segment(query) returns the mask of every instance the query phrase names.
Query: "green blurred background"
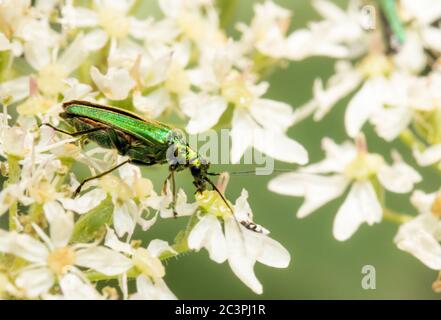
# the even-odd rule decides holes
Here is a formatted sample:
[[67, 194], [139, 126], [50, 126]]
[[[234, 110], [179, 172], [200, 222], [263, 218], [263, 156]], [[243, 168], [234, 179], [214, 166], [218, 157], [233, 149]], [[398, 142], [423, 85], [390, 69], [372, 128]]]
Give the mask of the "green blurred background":
[[[283, 244], [293, 256], [288, 269], [275, 269], [257, 263], [255, 270], [264, 287], [263, 295], [256, 295], [236, 278], [226, 263], [220, 265], [210, 260], [205, 250], [167, 261], [166, 280], [173, 292], [181, 299], [436, 299], [440, 297], [432, 291], [431, 286], [438, 273], [429, 269], [412, 256], [397, 249], [393, 242], [398, 226], [386, 221], [371, 227], [363, 225], [349, 241], [339, 242], [332, 237], [332, 223], [338, 208], [344, 198], [336, 200], [304, 219], [294, 217], [302, 199], [282, 196], [268, 191], [267, 184], [271, 177], [265, 176], [234, 176], [230, 181], [227, 192], [229, 200], [238, 197], [242, 188], [249, 190], [249, 200], [254, 213], [255, 221], [269, 229], [272, 237]], [[267, 97], [289, 103], [296, 108], [310, 99], [313, 80], [317, 77], [328, 78], [333, 72], [333, 60], [325, 58], [311, 58], [304, 61], [291, 63], [287, 68], [276, 71], [268, 79], [271, 85]], [[324, 157], [319, 144], [324, 134], [340, 142], [346, 139], [343, 116], [349, 97], [336, 106], [324, 120], [318, 123], [308, 120], [290, 129], [289, 134], [307, 147], [312, 163]], [[292, 29], [304, 27], [308, 21], [320, 18], [313, 10], [309, 1], [304, 0], [274, 1], [293, 11]], [[143, 238], [147, 240], [157, 238], [172, 241], [175, 234], [185, 225], [185, 221], [160, 221]], [[388, 145], [377, 138], [368, 127], [366, 131], [370, 150], [389, 156], [391, 148], [398, 149], [406, 160], [414, 164], [409, 151], [399, 142]], [[237, 21], [249, 22], [253, 12], [252, 7], [257, 1], [240, 0], [231, 16], [229, 27], [230, 35], [235, 36], [234, 25]], [[376, 290], [364, 290], [361, 285], [362, 275], [361, 270], [364, 265], [373, 265], [376, 270]], [[387, 199], [388, 206], [415, 215], [406, 195], [398, 197], [388, 194]], [[437, 189], [437, 182], [430, 170], [422, 171], [425, 178], [420, 187], [428, 192]], [[158, 169], [145, 169], [145, 174], [153, 179], [157, 186], [166, 176], [166, 168]], [[186, 173], [178, 176], [177, 181], [190, 195], [193, 189], [190, 176]], [[140, 15], [157, 14], [158, 8], [154, 1], [146, 1]], [[213, 166], [214, 171], [237, 170], [232, 166]], [[348, 1], [333, 1], [344, 8]], [[287, 163], [276, 163], [276, 167], [287, 168]]]

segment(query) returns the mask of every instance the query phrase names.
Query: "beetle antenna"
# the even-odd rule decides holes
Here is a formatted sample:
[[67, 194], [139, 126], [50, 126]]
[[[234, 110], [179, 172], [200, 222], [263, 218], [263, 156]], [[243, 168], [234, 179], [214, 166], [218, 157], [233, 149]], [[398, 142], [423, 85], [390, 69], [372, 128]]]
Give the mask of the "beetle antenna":
[[234, 214], [234, 212], [233, 210], [228, 202], [225, 197], [215, 184], [209, 179], [205, 177], [204, 176], [204, 180], [208, 182], [219, 195], [227, 206], [235, 218]]
[[[243, 171], [238, 171], [228, 172], [229, 174], [234, 175], [247, 175], [252, 174], [256, 172], [255, 170], [245, 170]], [[272, 173], [282, 173], [291, 172], [295, 169], [274, 169], [273, 168]], [[218, 176], [222, 173], [218, 173], [210, 172], [206, 174], [212, 176]]]
[[242, 224], [237, 218], [232, 208], [221, 191], [219, 189], [211, 180], [206, 177], [204, 177], [204, 180], [208, 182], [219, 195], [224, 202], [227, 206], [231, 212], [235, 222], [240, 232], [240, 236], [242, 239], [242, 241], [246, 241], [244, 239], [243, 231], [241, 230], [241, 226]]

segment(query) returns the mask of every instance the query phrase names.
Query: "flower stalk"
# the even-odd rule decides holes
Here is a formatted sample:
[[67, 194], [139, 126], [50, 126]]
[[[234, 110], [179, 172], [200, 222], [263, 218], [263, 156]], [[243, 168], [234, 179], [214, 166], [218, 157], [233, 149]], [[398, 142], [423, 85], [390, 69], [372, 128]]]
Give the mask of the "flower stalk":
[[383, 211], [383, 218], [387, 221], [395, 223], [400, 225], [410, 221], [413, 219], [413, 216], [406, 214], [400, 213], [391, 209], [388, 208], [384, 208]]
[[[13, 155], [8, 155], [7, 160], [8, 158], [8, 179], [7, 184], [12, 185], [18, 183], [20, 178], [20, 171], [19, 158]], [[11, 231], [15, 230], [17, 226], [18, 216], [18, 204], [17, 199], [12, 199], [9, 208], [9, 230]]]

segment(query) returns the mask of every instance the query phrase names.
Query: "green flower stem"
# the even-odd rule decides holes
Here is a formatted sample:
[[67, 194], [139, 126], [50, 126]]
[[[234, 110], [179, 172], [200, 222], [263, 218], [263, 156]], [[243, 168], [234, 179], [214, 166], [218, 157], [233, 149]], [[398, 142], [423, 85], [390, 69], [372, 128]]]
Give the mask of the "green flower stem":
[[[409, 129], [406, 129], [401, 133], [399, 137], [402, 143], [406, 145], [408, 148], [412, 150], [416, 148], [420, 151], [422, 151], [427, 148], [425, 144]], [[441, 167], [439, 167], [438, 163], [433, 164], [431, 167], [436, 170], [437, 174], [441, 174]]]
[[286, 61], [269, 57], [259, 52], [256, 52], [253, 57], [254, 62], [253, 67], [253, 72], [258, 75], [259, 75], [261, 79], [264, 79], [268, 77], [277, 67], [281, 67], [282, 68], [286, 66]]
[[133, 4], [128, 13], [128, 15], [132, 15], [136, 16], [137, 14], [137, 13], [141, 12], [142, 2], [144, 1], [135, 0]]
[[221, 27], [226, 28], [229, 24], [231, 20], [232, 19], [236, 8], [238, 4], [238, 0], [220, 0], [216, 1], [216, 3], [217, 7], [218, 5], [220, 16], [220, 23]]
[[400, 213], [386, 207], [385, 204], [385, 191], [383, 187], [381, 185], [377, 178], [373, 179], [371, 179], [371, 183], [372, 183], [376, 192], [378, 198], [384, 209], [383, 210], [383, 214], [384, 220], [385, 220], [398, 224], [402, 224], [412, 219], [413, 217], [409, 215]]
[[73, 234], [71, 239], [71, 243], [77, 242], [82, 243], [86, 243], [95, 239], [100, 238], [105, 231], [106, 225], [111, 225], [112, 223], [113, 211], [114, 207], [110, 195], [99, 204], [99, 205], [83, 215], [81, 217], [75, 224]]
[[384, 208], [383, 211], [383, 216], [385, 220], [398, 224], [402, 224], [407, 222], [411, 220], [413, 217], [409, 215], [400, 213], [388, 208]]
[[[8, 185], [10, 185], [14, 184], [18, 182], [20, 177], [20, 171], [19, 158], [15, 156], [9, 154], [7, 158], [9, 167]], [[14, 199], [10, 205], [9, 210], [9, 230], [12, 231], [16, 229], [16, 220], [18, 217], [18, 204], [16, 199]]]
[[11, 51], [4, 51], [0, 53], [0, 82], [3, 82], [8, 80], [11, 76], [11, 69], [14, 59], [14, 57]]
[[[86, 272], [85, 274], [88, 279], [92, 282], [93, 282], [118, 279], [120, 275], [105, 275], [101, 273], [93, 271], [94, 272]], [[136, 278], [141, 273], [134, 268], [131, 269], [127, 271], [127, 278], [130, 279]]]
[[415, 135], [410, 129], [406, 129], [401, 133], [399, 137], [402, 143], [409, 147], [411, 149], [415, 148], [415, 147], [420, 150], [423, 150], [425, 147], [423, 143], [421, 142], [419, 138], [415, 136]]
[[36, 203], [35, 203], [30, 206], [30, 207], [28, 215], [29, 215], [30, 219], [30, 221], [39, 225], [41, 224], [41, 221], [43, 217], [43, 208], [42, 204]]

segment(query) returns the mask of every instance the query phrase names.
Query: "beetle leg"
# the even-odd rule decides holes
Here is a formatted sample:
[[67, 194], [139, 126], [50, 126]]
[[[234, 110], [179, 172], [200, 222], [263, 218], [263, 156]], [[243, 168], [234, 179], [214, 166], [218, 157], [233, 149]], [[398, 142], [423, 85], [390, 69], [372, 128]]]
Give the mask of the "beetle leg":
[[74, 132], [72, 133], [58, 128], [49, 123], [43, 123], [39, 126], [41, 126], [45, 125], [50, 127], [55, 130], [55, 131], [75, 137], [89, 134], [95, 132], [103, 130], [103, 131], [107, 131], [109, 138], [116, 149], [123, 155], [127, 154], [128, 145], [121, 142], [118, 138], [118, 136], [114, 129], [113, 129], [109, 127], [97, 127], [81, 131]]
[[109, 138], [113, 145], [118, 151], [121, 155], [126, 155], [128, 150], [130, 147], [129, 143], [125, 143], [121, 141], [118, 137], [118, 135], [114, 129], [110, 127], [105, 127], [107, 128], [103, 128], [107, 131]]
[[177, 218], [178, 213], [176, 212], [176, 208], [177, 194], [175, 178], [174, 174], [174, 170], [170, 170], [168, 175], [164, 182], [163, 187], [163, 193], [165, 194], [167, 191], [167, 182], [170, 181], [172, 186], [172, 200], [171, 207], [173, 211], [173, 214], [174, 218]]
[[130, 159], [128, 159], [115, 166], [112, 168], [97, 175], [84, 179], [77, 188], [74, 193], [74, 197], [76, 197], [81, 190], [85, 183], [89, 182], [89, 181], [97, 179], [102, 177], [108, 174], [122, 166], [130, 162]]
[[102, 127], [98, 127], [89, 129], [87, 130], [74, 132], [70, 132], [60, 129], [56, 127], [51, 124], [47, 123], [42, 123], [40, 126], [40, 127], [44, 125], [49, 127], [58, 132], [69, 135], [73, 137], [75, 137], [88, 134], [91, 133], [101, 130], [106, 130], [106, 128]]
[[174, 218], [177, 218], [176, 205], [177, 198], [177, 194], [175, 178], [174, 171], [171, 171], [172, 190], [173, 195], [172, 206]]

